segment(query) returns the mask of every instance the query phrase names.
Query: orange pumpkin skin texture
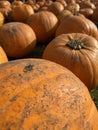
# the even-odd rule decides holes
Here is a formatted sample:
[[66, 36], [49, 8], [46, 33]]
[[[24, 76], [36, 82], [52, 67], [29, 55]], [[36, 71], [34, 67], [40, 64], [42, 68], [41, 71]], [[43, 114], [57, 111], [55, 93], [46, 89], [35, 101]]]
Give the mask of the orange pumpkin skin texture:
[[93, 13], [91, 19], [93, 22], [98, 23], [98, 8], [97, 6]]
[[98, 126], [98, 113], [93, 101], [92, 100], [87, 89], [83, 83], [73, 74], [70, 71], [63, 67], [59, 65], [52, 62], [41, 59], [22, 59], [20, 60], [16, 60], [0, 65], [0, 98], [0, 129], [2, 130], [6, 130], [10, 129], [15, 130], [36, 130], [34, 129], [43, 130], [61, 130], [65, 129], [72, 130], [97, 130]]
[[55, 34], [55, 32], [57, 28], [58, 24], [58, 20], [56, 16], [51, 12], [47, 11], [40, 11], [40, 12], [33, 14], [28, 18], [27, 23], [34, 31], [36, 35], [38, 43], [46, 43], [50, 41], [51, 41]]
[[6, 54], [2, 47], [0, 45], [0, 64], [7, 62], [8, 62], [8, 59]]
[[57, 17], [59, 21], [59, 25], [61, 23], [64, 18], [70, 16], [68, 15], [73, 15], [72, 12], [66, 9], [64, 10], [60, 13], [59, 14]]
[[45, 59], [53, 61], [62, 65], [70, 70], [79, 78], [80, 78], [83, 83], [87, 86], [90, 91], [98, 85], [98, 79], [97, 81], [98, 73], [98, 41], [92, 37], [85, 34], [79, 33], [73, 33], [71, 34], [63, 34], [57, 37], [50, 42], [45, 49], [42, 57]]
[[36, 44], [36, 36], [34, 32], [31, 27], [26, 24], [18, 22], [10, 22], [8, 23], [7, 23], [2, 26], [1, 25], [0, 32], [0, 45], [2, 46], [6, 53], [9, 57], [18, 58], [25, 56], [30, 53], [31, 53], [31, 52], [34, 48]]
[[4, 24], [5, 18], [3, 14], [3, 13], [0, 12], [0, 26], [2, 26]]
[[92, 16], [94, 12], [94, 10], [90, 8], [82, 8], [84, 9], [80, 9], [79, 12], [79, 13], [83, 14], [86, 18], [91, 19]]
[[61, 23], [58, 27], [56, 31], [56, 34], [55, 35], [57, 36], [61, 34], [72, 33], [82, 33], [87, 34], [91, 36], [92, 36], [98, 40], [98, 30], [96, 25], [90, 20], [84, 17], [79, 16], [75, 15], [70, 15], [70, 17], [65, 17]]

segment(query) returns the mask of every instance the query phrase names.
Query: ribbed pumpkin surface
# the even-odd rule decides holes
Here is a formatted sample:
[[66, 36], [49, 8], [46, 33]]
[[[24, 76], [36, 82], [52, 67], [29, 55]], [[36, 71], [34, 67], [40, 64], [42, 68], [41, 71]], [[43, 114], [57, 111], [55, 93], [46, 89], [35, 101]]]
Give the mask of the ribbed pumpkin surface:
[[90, 90], [94, 89], [98, 84], [98, 49], [98, 41], [92, 37], [88, 35], [81, 33], [70, 33], [68, 34], [63, 34], [55, 38], [49, 43], [45, 49], [42, 57], [45, 59], [55, 62], [67, 68], [73, 72], [88, 88]]
[[9, 57], [18, 58], [25, 56], [32, 52], [32, 51], [36, 45], [36, 37], [35, 33], [29, 25], [19, 22], [11, 22], [4, 24], [0, 29], [0, 45], [2, 46], [6, 53]]
[[7, 63], [0, 65], [0, 130], [97, 130], [98, 128], [98, 113], [94, 104], [85, 85], [73, 74], [70, 71], [55, 63], [40, 59], [23, 59], [21, 60], [11, 61]]

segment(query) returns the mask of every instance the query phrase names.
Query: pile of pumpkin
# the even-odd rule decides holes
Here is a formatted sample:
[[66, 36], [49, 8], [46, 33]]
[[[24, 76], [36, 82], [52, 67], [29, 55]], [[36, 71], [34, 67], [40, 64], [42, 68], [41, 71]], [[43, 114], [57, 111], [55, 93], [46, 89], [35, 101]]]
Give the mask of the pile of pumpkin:
[[[32, 0], [22, 1], [16, 0], [12, 2], [5, 0], [1, 0], [0, 3], [0, 130], [98, 130], [98, 111], [90, 95], [90, 91], [98, 86], [98, 30], [97, 26], [98, 18], [98, 4], [97, 0], [54, 0], [56, 1], [48, 0]], [[44, 46], [43, 52], [39, 58], [29, 57], [29, 55], [32, 55], [36, 47], [37, 46]]]

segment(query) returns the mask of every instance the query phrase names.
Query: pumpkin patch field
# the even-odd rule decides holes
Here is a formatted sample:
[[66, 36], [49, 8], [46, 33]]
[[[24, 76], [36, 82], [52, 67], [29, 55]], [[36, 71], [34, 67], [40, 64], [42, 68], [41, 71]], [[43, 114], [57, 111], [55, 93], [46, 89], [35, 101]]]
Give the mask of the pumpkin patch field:
[[0, 130], [98, 130], [98, 0], [22, 0], [0, 0]]

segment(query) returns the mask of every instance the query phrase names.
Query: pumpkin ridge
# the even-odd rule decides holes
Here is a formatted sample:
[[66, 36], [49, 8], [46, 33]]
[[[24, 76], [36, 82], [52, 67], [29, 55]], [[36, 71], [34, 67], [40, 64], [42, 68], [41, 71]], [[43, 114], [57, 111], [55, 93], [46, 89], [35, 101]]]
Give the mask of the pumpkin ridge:
[[[93, 63], [92, 63], [91, 57], [88, 54], [86, 51], [84, 51], [83, 52], [80, 50], [81, 53], [86, 56], [85, 58], [87, 58], [90, 61], [89, 63], [90, 63], [92, 70], [92, 82], [91, 82], [91, 85], [89, 86], [90, 89], [92, 89], [93, 86], [92, 85], [94, 85], [95, 86], [96, 82], [95, 78], [94, 78], [94, 73], [96, 73], [96, 72], [94, 68], [95, 68]], [[84, 54], [84, 53], [86, 53]], [[86, 55], [85, 55], [86, 54]], [[91, 87], [92, 86], [92, 87]]]

